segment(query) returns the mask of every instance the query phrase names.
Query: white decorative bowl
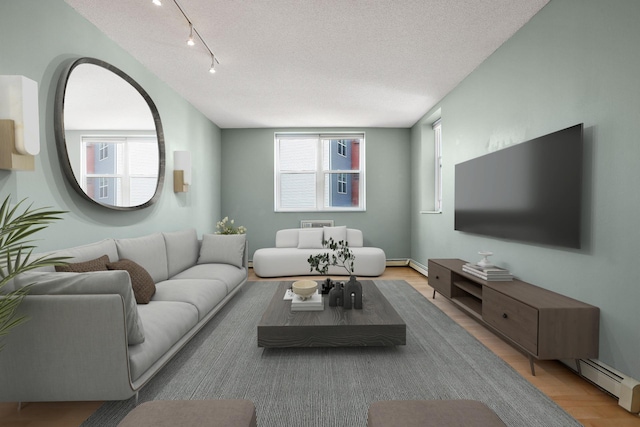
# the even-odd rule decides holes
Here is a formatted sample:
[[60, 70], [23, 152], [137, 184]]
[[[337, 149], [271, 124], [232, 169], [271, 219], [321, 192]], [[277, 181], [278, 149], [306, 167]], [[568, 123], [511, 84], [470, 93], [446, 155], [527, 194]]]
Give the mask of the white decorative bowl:
[[292, 283], [292, 292], [299, 296], [300, 298], [304, 300], [312, 296], [316, 291], [318, 287], [317, 281], [309, 280], [300, 280]]

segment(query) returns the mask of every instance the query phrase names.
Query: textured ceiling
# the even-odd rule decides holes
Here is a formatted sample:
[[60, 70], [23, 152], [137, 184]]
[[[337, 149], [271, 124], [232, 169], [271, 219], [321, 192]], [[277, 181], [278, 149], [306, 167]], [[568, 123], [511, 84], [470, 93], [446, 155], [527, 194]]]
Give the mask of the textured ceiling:
[[132, 55], [221, 128], [286, 127], [410, 127], [544, 6], [549, 0], [177, 0], [220, 61], [213, 76], [208, 71], [212, 59], [199, 41], [191, 48], [187, 47], [188, 25], [172, 0], [163, 0], [163, 6], [157, 7], [149, 0], [65, 0], [71, 6]]

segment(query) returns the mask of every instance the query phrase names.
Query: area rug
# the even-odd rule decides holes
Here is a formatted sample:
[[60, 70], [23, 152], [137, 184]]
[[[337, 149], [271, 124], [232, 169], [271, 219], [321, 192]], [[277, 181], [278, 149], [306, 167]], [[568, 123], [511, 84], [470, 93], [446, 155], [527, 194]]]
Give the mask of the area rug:
[[[201, 399], [249, 399], [255, 403], [259, 427], [327, 427], [366, 426], [367, 410], [371, 403], [380, 400], [413, 399], [473, 399], [486, 403], [509, 426], [579, 426], [579, 423], [404, 281], [376, 281], [376, 285], [407, 323], [407, 345], [398, 347], [271, 349], [258, 348], [256, 327], [277, 286], [277, 282], [250, 282], [194, 338], [160, 373], [140, 391], [139, 401]], [[106, 402], [81, 426], [114, 426], [136, 405], [133, 398], [126, 401]]]

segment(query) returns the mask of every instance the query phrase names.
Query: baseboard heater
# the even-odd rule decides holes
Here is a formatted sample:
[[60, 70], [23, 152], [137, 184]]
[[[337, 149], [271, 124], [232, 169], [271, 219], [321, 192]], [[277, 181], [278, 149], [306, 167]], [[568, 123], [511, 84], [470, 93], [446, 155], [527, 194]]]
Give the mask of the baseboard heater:
[[618, 398], [618, 404], [629, 412], [634, 413], [640, 412], [640, 383], [639, 381], [620, 372], [595, 359], [578, 359], [579, 366], [576, 366], [576, 361], [572, 360], [560, 360], [572, 369], [578, 371], [581, 376], [612, 395]]

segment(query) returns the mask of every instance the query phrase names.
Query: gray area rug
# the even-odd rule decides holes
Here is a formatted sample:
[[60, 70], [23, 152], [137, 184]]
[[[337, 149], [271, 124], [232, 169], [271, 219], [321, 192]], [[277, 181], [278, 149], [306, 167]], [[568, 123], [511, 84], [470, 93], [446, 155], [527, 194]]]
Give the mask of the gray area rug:
[[[213, 318], [211, 322], [148, 384], [140, 392], [139, 401], [199, 399], [249, 399], [255, 403], [259, 426], [334, 427], [366, 426], [367, 410], [372, 402], [380, 400], [411, 399], [472, 399], [484, 402], [509, 426], [579, 426], [579, 423], [404, 281], [374, 281], [407, 324], [407, 345], [393, 348], [342, 348], [264, 349], [257, 347], [256, 327], [277, 286], [277, 282], [251, 282]], [[82, 426], [115, 426], [134, 406], [134, 398], [124, 401], [106, 402]]]

